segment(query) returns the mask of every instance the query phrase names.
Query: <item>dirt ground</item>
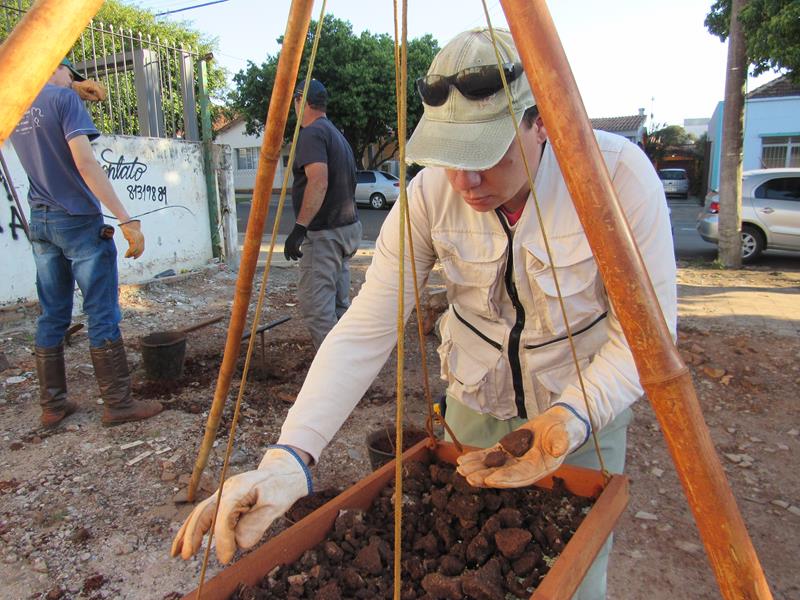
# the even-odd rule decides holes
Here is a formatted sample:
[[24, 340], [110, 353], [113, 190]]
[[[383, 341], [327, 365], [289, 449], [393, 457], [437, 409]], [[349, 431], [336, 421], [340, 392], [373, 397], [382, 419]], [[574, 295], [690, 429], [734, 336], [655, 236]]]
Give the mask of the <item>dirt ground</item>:
[[[227, 319], [189, 335], [185, 374], [178, 382], [156, 386], [145, 379], [139, 340], [146, 333], [187, 326], [218, 314], [230, 314], [236, 276], [216, 264], [198, 273], [122, 289], [123, 325], [137, 396], [158, 398], [167, 406], [163, 414], [145, 422], [104, 429], [84, 331], [74, 336], [67, 350], [69, 390], [82, 409], [52, 432], [38, 428], [37, 387], [32, 353], [35, 309], [23, 307], [0, 311], [0, 339], [8, 365], [0, 365], [0, 596], [5, 599], [60, 598], [160, 599], [177, 597], [197, 587], [201, 560], [186, 562], [168, 558], [170, 540], [191, 507], [175, 504], [172, 497], [187, 483], [202, 437], [224, 345]], [[800, 551], [800, 475], [796, 466], [800, 443], [797, 392], [800, 381], [800, 337], [777, 316], [768, 331], [758, 314], [720, 320], [712, 307], [714, 294], [722, 288], [748, 292], [785, 297], [800, 295], [800, 270], [775, 272], [761, 267], [731, 273], [684, 263], [679, 272], [681, 308], [679, 349], [691, 369], [705, 418], [776, 599], [800, 598], [797, 561]], [[636, 419], [629, 430], [628, 473], [631, 480], [631, 501], [617, 529], [609, 577], [609, 599], [716, 598], [720, 596], [657, 422], [646, 400], [635, 405]], [[295, 295], [296, 269], [276, 268], [270, 273], [268, 299], [261, 324], [289, 315], [293, 319], [265, 333], [265, 347], [256, 344], [231, 461], [233, 473], [255, 468], [266, 445], [273, 442], [313, 356], [313, 346], [299, 318]], [[370, 472], [364, 434], [394, 421], [395, 362], [393, 357], [325, 453], [314, 474], [317, 488], [345, 488]], [[407, 420], [422, 425], [426, 411], [416, 334], [406, 335]], [[216, 487], [233, 410], [228, 402], [203, 486], [207, 493]], [[441, 392], [435, 336], [428, 336], [426, 343], [432, 393]], [[353, 267], [353, 289], [360, 287], [369, 256], [358, 256]], [[238, 373], [230, 396], [235, 398], [241, 380]], [[212, 558], [208, 577], [221, 570]]]

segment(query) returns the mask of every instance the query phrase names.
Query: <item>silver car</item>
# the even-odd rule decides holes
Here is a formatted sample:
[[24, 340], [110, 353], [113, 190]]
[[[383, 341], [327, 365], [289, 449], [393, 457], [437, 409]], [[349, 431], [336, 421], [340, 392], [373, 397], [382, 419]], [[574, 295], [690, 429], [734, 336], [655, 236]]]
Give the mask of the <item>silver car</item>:
[[[752, 261], [762, 252], [769, 249], [779, 250], [800, 251], [800, 168], [784, 168], [754, 170], [744, 172], [742, 182], [742, 261]], [[717, 243], [719, 238], [719, 193], [713, 192], [706, 197], [706, 205], [698, 218], [697, 229], [701, 237], [708, 242]]]
[[681, 168], [667, 168], [663, 169], [659, 169], [658, 174], [664, 188], [665, 196], [679, 196], [683, 198], [688, 198], [689, 192], [689, 178], [686, 170]]
[[386, 172], [374, 170], [362, 170], [356, 172], [356, 184], [355, 199], [357, 204], [367, 205], [375, 209], [382, 209], [387, 207], [396, 201], [399, 196], [400, 190], [400, 186], [399, 179], [395, 176]]

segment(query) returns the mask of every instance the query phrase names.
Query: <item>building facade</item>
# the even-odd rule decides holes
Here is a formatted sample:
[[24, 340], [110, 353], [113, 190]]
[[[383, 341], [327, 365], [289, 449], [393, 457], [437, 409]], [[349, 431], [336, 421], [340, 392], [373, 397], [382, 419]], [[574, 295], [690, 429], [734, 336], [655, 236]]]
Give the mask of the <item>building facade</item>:
[[[757, 88], [745, 96], [743, 147], [743, 170], [790, 167], [800, 167], [800, 85], [792, 83], [787, 76], [782, 76]], [[709, 156], [710, 161], [708, 179], [710, 189], [719, 190], [722, 144], [722, 123], [724, 111], [724, 102], [719, 102], [709, 124], [708, 139], [710, 147]]]

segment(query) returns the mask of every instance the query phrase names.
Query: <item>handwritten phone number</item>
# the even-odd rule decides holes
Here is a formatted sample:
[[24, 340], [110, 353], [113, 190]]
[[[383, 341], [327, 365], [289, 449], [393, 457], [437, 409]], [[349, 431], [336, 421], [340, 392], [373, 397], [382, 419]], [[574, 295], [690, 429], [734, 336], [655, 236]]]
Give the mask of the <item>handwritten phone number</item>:
[[154, 202], [162, 202], [167, 205], [167, 191], [166, 186], [138, 185], [128, 185], [127, 188], [130, 200], [150, 200]]

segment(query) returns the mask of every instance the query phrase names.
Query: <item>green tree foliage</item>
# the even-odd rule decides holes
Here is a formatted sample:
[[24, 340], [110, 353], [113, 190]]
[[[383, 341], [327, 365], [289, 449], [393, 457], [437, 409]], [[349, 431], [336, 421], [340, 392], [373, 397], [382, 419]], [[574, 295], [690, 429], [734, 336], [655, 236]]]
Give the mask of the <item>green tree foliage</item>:
[[678, 148], [687, 149], [695, 144], [694, 138], [681, 126], [676, 125], [662, 126], [657, 126], [645, 136], [645, 141], [644, 150], [647, 156], [656, 164], [660, 164], [664, 157], [671, 149]]
[[[324, 83], [329, 93], [328, 116], [343, 132], [353, 149], [357, 159], [365, 168], [375, 168], [379, 165], [381, 152], [395, 143], [397, 122], [395, 86], [394, 45], [392, 36], [367, 32], [355, 35], [349, 22], [327, 15], [324, 19], [322, 31], [312, 76]], [[251, 62], [247, 68], [233, 76], [236, 88], [229, 97], [231, 109], [245, 118], [247, 133], [258, 134], [263, 128], [275, 79], [279, 55], [270, 56], [259, 66]], [[439, 49], [437, 42], [429, 35], [408, 42], [408, 64], [407, 111], [408, 133], [412, 131], [422, 114], [422, 105], [415, 91], [415, 80], [424, 74]], [[307, 70], [316, 23], [312, 20], [298, 78], [303, 79]], [[285, 138], [290, 139], [295, 123], [295, 116], [291, 110]]]
[[[750, 0], [742, 10], [740, 19], [746, 38], [746, 48], [748, 60], [753, 66], [753, 76], [772, 70], [777, 71], [784, 68], [795, 81], [800, 80], [800, 3], [796, 0]], [[729, 34], [731, 0], [715, 0], [704, 23], [710, 32], [725, 41]]]

